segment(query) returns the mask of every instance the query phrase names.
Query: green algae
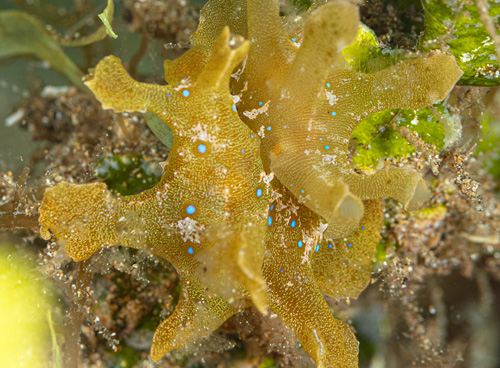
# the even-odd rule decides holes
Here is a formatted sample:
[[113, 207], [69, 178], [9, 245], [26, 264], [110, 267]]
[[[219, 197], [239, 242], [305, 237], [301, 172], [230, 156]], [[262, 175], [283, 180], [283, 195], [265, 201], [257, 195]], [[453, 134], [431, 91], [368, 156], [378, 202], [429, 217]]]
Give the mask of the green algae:
[[500, 151], [499, 147], [500, 135], [500, 124], [496, 122], [494, 117], [487, 113], [484, 117], [481, 123], [481, 137], [478, 144], [477, 153], [481, 155], [490, 155], [492, 159], [485, 161], [485, 169], [497, 179], [500, 179]]
[[122, 155], [113, 154], [115, 155], [108, 155], [99, 160], [97, 164], [97, 178], [106, 183], [107, 187], [115, 194], [126, 195], [136, 194], [142, 191], [153, 187], [159, 180], [161, 176], [161, 167], [156, 163], [148, 160], [136, 154]]
[[[469, 2], [464, 2], [436, 0], [424, 0], [423, 4], [425, 15], [425, 32], [420, 41], [420, 49], [426, 51], [440, 49], [448, 50], [456, 58], [457, 62], [464, 73], [458, 84], [481, 86], [494, 86], [500, 84], [500, 65], [493, 41], [480, 18], [477, 5]], [[500, 5], [497, 1], [489, 0], [489, 15], [496, 24], [500, 15]]]
[[105, 28], [105, 33], [110, 37], [115, 39], [119, 36], [113, 31], [112, 26], [112, 25], [114, 14], [114, 5], [113, 0], [108, 0], [107, 5], [103, 12], [99, 14], [98, 15], [98, 16], [101, 20], [102, 21]]
[[52, 361], [51, 368], [62, 368], [62, 364], [61, 349], [57, 340], [57, 336], [54, 327], [51, 311], [49, 308], [46, 315], [47, 321], [50, 331], [52, 347]]
[[363, 120], [353, 133], [353, 144], [356, 152], [353, 156], [353, 162], [359, 169], [371, 170], [375, 169], [381, 159], [392, 157], [405, 157], [415, 152], [415, 147], [399, 134], [398, 128], [406, 127], [426, 143], [438, 151], [443, 149], [446, 143], [446, 131], [445, 124], [447, 120], [453, 118], [442, 102], [433, 107], [419, 110], [387, 110], [374, 114]]
[[167, 148], [171, 149], [174, 139], [172, 131], [159, 117], [154, 114], [150, 112], [144, 113], [144, 117], [148, 126], [154, 134]]
[[378, 41], [374, 32], [368, 27], [361, 23], [356, 38], [353, 43], [352, 43], [343, 49], [342, 54], [346, 61], [357, 71], [365, 73], [373, 73], [394, 65], [398, 62], [401, 61], [409, 56], [405, 50], [393, 49], [384, 48]]
[[259, 368], [274, 368], [277, 366], [274, 360], [273, 359], [268, 357], [263, 360], [258, 367]]
[[75, 85], [81, 88], [84, 87], [82, 81], [83, 74], [73, 61], [66, 55], [59, 45], [50, 35], [47, 31], [44, 24], [28, 14], [13, 10], [0, 12], [0, 53], [0, 58], [2, 58], [25, 55], [33, 55], [40, 59], [48, 62], [52, 68], [63, 74]]
[[103, 23], [97, 30], [89, 35], [76, 39], [68, 39], [60, 35], [53, 31], [49, 32], [50, 27], [44, 24], [36, 18], [25, 12], [14, 10], [0, 11], [0, 58], [23, 56], [32, 55], [48, 63], [55, 70], [63, 74], [76, 86], [85, 90], [82, 80], [84, 75], [76, 64], [67, 56], [61, 47], [75, 47], [88, 45], [99, 41], [105, 38], [107, 34], [116, 39], [116, 35], [112, 30], [111, 25], [113, 18], [114, 7], [113, 0], [108, 0], [107, 6], [99, 16]]

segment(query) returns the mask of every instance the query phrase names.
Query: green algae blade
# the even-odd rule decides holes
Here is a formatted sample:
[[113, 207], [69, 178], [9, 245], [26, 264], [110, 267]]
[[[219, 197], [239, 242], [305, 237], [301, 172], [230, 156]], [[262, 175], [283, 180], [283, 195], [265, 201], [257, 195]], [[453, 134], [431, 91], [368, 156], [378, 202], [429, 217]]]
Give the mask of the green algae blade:
[[293, 5], [298, 9], [298, 10], [303, 11], [307, 10], [311, 5], [314, 2], [311, 0], [292, 0]]
[[108, 155], [102, 158], [97, 164], [97, 178], [105, 182], [108, 188], [113, 194], [128, 195], [132, 195], [153, 187], [161, 179], [161, 167], [156, 163], [143, 158], [137, 155], [132, 154], [124, 155], [116, 155]]
[[62, 367], [62, 363], [61, 352], [57, 339], [52, 318], [50, 309], [47, 309], [46, 317], [50, 331], [51, 336], [52, 350], [52, 363], [51, 368], [60, 368]]
[[108, 0], [108, 3], [106, 7], [103, 12], [98, 15], [104, 25], [106, 33], [107, 34], [111, 37], [115, 39], [119, 36], [113, 31], [113, 30], [111, 26], [112, 20], [113, 22], [114, 10], [114, 5], [113, 0]]
[[68, 38], [58, 34], [56, 34], [53, 36], [57, 41], [58, 44], [65, 47], [75, 47], [88, 45], [102, 40], [107, 36], [111, 37], [115, 39], [118, 37], [114, 32], [111, 26], [114, 18], [114, 5], [113, 0], [108, 0], [107, 5], [103, 12], [98, 15], [103, 24], [92, 33], [88, 35], [80, 37], [76, 39]]
[[357, 72], [370, 73], [376, 72], [393, 65], [404, 58], [405, 54], [404, 50], [395, 50], [384, 48], [380, 45], [374, 32], [367, 26], [362, 23], [360, 24], [355, 41], [343, 49], [342, 54], [345, 59]]
[[477, 149], [477, 153], [481, 155], [489, 155], [491, 159], [485, 161], [484, 168], [493, 175], [496, 179], [500, 179], [500, 150], [498, 142], [500, 141], [500, 124], [498, 124], [494, 117], [489, 114], [483, 118], [481, 125], [481, 137]]
[[[423, 4], [425, 15], [425, 33], [421, 39], [419, 48], [425, 51], [446, 48], [456, 59], [459, 66], [464, 73], [458, 83], [463, 85], [494, 86], [500, 84], [500, 63], [495, 51], [494, 42], [489, 34], [480, 18], [477, 5], [468, 2], [461, 7], [462, 2], [437, 0], [424, 0]], [[500, 15], [500, 4], [496, 1], [489, 0], [489, 15], [494, 23], [498, 24], [497, 20]]]
[[154, 134], [166, 147], [171, 148], [173, 143], [174, 137], [172, 131], [159, 117], [154, 114], [150, 112], [144, 113], [144, 117], [148, 126]]
[[412, 154], [416, 149], [398, 132], [401, 127], [408, 128], [414, 135], [419, 137], [422, 141], [438, 150], [444, 149], [447, 139], [447, 129], [445, 125], [447, 121], [453, 118], [443, 104], [437, 104], [432, 108], [426, 108], [419, 110], [387, 110], [371, 115], [362, 121], [353, 133], [354, 145], [356, 153], [353, 157], [353, 161], [357, 168], [365, 170], [374, 170], [381, 159], [388, 157], [403, 157]]
[[52, 39], [45, 26], [36, 19], [25, 13], [13, 10], [0, 12], [0, 45], [0, 58], [10, 57], [24, 55], [35, 55], [36, 57], [49, 63], [52, 68], [62, 73], [74, 84], [79, 87], [84, 88], [82, 81], [83, 74], [68, 56], [63, 51], [56, 41]]
[[24, 12], [14, 10], [0, 11], [0, 58], [30, 55], [33, 55], [40, 59], [49, 63], [51, 67], [63, 74], [75, 85], [81, 88], [85, 88], [82, 82], [83, 74], [73, 61], [65, 54], [61, 47], [75, 47], [88, 45], [99, 41], [105, 38], [107, 34], [111, 37], [117, 38], [111, 27], [113, 19], [114, 5], [112, 0], [108, 0], [107, 6], [99, 16], [103, 23], [97, 30], [89, 35], [76, 39], [69, 39], [55, 32], [49, 33], [47, 30], [47, 26], [34, 17]]

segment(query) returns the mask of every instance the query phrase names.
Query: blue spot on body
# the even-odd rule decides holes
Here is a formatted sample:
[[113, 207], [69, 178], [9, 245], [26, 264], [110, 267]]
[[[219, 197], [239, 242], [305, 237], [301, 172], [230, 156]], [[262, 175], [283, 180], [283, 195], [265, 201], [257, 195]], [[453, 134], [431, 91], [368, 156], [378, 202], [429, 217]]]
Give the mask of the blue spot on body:
[[305, 193], [305, 192], [302, 188], [301, 193]]
[[275, 205], [271, 205], [270, 210], [271, 212], [273, 210], [274, 206]]
[[261, 197], [262, 195], [262, 189], [260, 188], [258, 188], [256, 192], [257, 197]]
[[365, 226], [362, 226], [361, 229], [364, 230], [365, 230]]
[[267, 129], [269, 131], [273, 128], [270, 126], [268, 126]]
[[252, 134], [250, 135], [251, 139], [254, 139], [254, 135]]
[[245, 152], [245, 150], [243, 149], [241, 149], [241, 153], [244, 154]]
[[296, 223], [294, 219], [291, 223], [291, 226], [292, 228], [296, 226]]
[[329, 249], [332, 249], [332, 244], [330, 244], [332, 243], [328, 244]]
[[190, 93], [190, 91], [188, 90], [183, 90], [182, 93], [183, 97], [189, 97]]
[[352, 243], [348, 243], [348, 247], [352, 247]]
[[168, 92], [166, 95], [167, 98], [171, 97], [171, 96]]
[[206, 145], [202, 144], [199, 144], [198, 147], [197, 146], [199, 152], [203, 154], [204, 153], [206, 153], [207, 149]]
[[319, 250], [319, 244], [317, 244], [315, 248], [315, 252], [318, 252]]
[[268, 218], [268, 226], [271, 226], [272, 224], [272, 218], [270, 215]]
[[331, 86], [331, 85], [328, 81], [326, 84], [327, 89], [328, 88], [332, 87]]
[[189, 255], [190, 254], [194, 254], [194, 251], [192, 247], [189, 247], [188, 250]]
[[324, 147], [327, 151], [328, 150], [330, 149], [329, 145], [325, 145]]
[[284, 271], [285, 270], [281, 269], [280, 272], [283, 273]]
[[262, 106], [263, 104], [263, 102], [261, 101], [259, 101], [259, 106]]
[[191, 205], [190, 205], [188, 206], [187, 206], [186, 210], [187, 214], [191, 214], [190, 215], [195, 213], [196, 211], [196, 210], [195, 206]]
[[232, 109], [235, 113], [236, 112], [236, 108], [235, 104], [232, 104]]
[[292, 42], [296, 42], [296, 38], [291, 38]]
[[322, 141], [323, 139], [324, 138], [319, 138], [319, 141]]
[[302, 240], [299, 240], [298, 242], [298, 246], [300, 249], [303, 245], [303, 244]]
[[331, 115], [334, 116], [338, 115], [337, 114], [336, 112], [332, 111]]

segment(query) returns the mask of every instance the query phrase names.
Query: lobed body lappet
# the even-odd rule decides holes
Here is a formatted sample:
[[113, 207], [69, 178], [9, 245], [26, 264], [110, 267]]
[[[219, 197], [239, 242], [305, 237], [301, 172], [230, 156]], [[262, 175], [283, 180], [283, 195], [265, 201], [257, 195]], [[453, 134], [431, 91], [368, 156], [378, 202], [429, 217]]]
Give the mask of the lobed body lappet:
[[394, 197], [409, 211], [419, 208], [431, 195], [420, 174], [406, 167], [390, 167], [368, 174], [356, 171], [349, 161], [348, 146], [353, 130], [365, 117], [378, 111], [397, 108], [421, 109], [445, 98], [462, 73], [453, 57], [441, 54], [407, 59], [379, 72], [367, 74], [354, 70], [344, 58], [341, 50], [355, 40], [360, 23], [356, 6], [346, 1], [316, 1], [292, 28], [283, 26], [277, 0], [210, 0], [203, 10], [198, 30], [191, 36], [192, 47], [179, 59], [165, 61], [165, 85], [143, 84], [132, 79], [114, 55], [102, 60], [85, 81], [105, 109], [121, 112], [149, 112], [164, 122], [175, 136], [160, 182], [153, 188], [131, 196], [113, 196], [104, 183], [72, 184], [64, 181], [46, 191], [40, 210], [41, 233], [46, 240], [54, 235], [74, 261], [86, 260], [102, 247], [121, 245], [146, 249], [172, 263], [180, 277], [181, 295], [174, 312], [156, 328], [150, 355], [156, 362], [169, 352], [210, 333], [234, 314], [254, 304], [261, 313], [274, 312], [295, 332], [305, 350], [320, 367], [357, 367], [358, 342], [347, 324], [334, 318], [322, 294], [336, 298], [357, 297], [370, 280], [371, 262], [383, 223], [382, 197]]

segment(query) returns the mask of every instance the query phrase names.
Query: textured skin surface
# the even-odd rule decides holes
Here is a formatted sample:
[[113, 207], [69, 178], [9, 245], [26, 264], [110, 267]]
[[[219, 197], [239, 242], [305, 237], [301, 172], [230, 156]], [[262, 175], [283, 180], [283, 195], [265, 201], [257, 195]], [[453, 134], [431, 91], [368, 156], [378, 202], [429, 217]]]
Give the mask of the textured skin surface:
[[[242, 120], [256, 132], [263, 130], [266, 136], [263, 142], [264, 162], [291, 191], [330, 224], [324, 236], [337, 239], [350, 233], [356, 228], [363, 213], [362, 200], [386, 197], [394, 197], [403, 203], [408, 210], [415, 210], [430, 196], [419, 174], [406, 169], [391, 168], [372, 175], [360, 175], [354, 172], [347, 161], [348, 143], [354, 129], [367, 116], [378, 111], [397, 108], [420, 109], [444, 98], [462, 74], [453, 57], [442, 55], [407, 60], [390, 68], [371, 74], [358, 73], [345, 66], [340, 54], [343, 47], [355, 40], [359, 20], [356, 7], [350, 3], [337, 1], [321, 6], [318, 0], [313, 7], [318, 9], [309, 14], [305, 23], [293, 39], [286, 34], [279, 20], [277, 3], [270, 0], [248, 1], [247, 11], [248, 34], [244, 34], [252, 43], [241, 80], [246, 82], [244, 87], [233, 82], [233, 92], [242, 94], [239, 110], [243, 112]], [[193, 38], [198, 44], [211, 45], [216, 30], [208, 16], [204, 18]], [[253, 116], [249, 113], [263, 107], [267, 106], [264, 113]], [[234, 1], [234, 8], [245, 7], [245, 0]], [[209, 10], [216, 9], [223, 0], [214, 0]], [[264, 7], [269, 10], [264, 14], [258, 10]], [[246, 22], [239, 17], [238, 22]]]
[[[261, 272], [266, 226], [265, 216], [269, 198], [266, 185], [259, 182], [263, 167], [260, 159], [259, 140], [250, 138], [251, 132], [239, 119], [232, 107], [232, 100], [227, 87], [231, 71], [243, 58], [248, 48], [248, 42], [233, 50], [229, 49], [228, 29], [221, 34], [220, 42], [196, 80], [187, 79], [181, 84], [162, 87], [137, 83], [130, 78], [117, 58], [109, 57], [101, 62], [87, 83], [105, 107], [120, 111], [151, 111], [168, 123], [174, 134], [175, 140], [160, 183], [155, 187], [137, 195], [113, 198], [103, 183], [76, 185], [64, 182], [46, 191], [41, 208], [42, 237], [50, 237], [49, 229], [64, 243], [69, 254], [76, 261], [84, 260], [101, 247], [116, 244], [144, 246], [159, 256], [168, 259], [180, 274], [182, 296], [174, 314], [161, 324], [155, 335], [152, 350], [152, 359], [159, 360], [166, 352], [181, 346], [191, 339], [208, 334], [238, 310], [249, 305], [249, 297], [264, 312], [268, 303], [265, 285]], [[263, 190], [259, 198], [256, 193], [257, 189]], [[232, 267], [223, 267], [220, 262], [227, 263]]]
[[[366, 287], [370, 277], [370, 266], [383, 222], [381, 197], [391, 196], [398, 199], [410, 210], [418, 207], [430, 195], [419, 174], [405, 168], [387, 168], [372, 175], [356, 174], [347, 161], [347, 148], [352, 132], [361, 119], [376, 111], [395, 108], [421, 108], [445, 97], [460, 75], [454, 59], [443, 55], [409, 60], [375, 74], [362, 74], [352, 71], [343, 60], [339, 52], [356, 37], [358, 16], [356, 7], [348, 2], [335, 1], [323, 6], [318, 1], [295, 31], [300, 39], [288, 35], [280, 22], [277, 0], [210, 0], [204, 9], [199, 29], [192, 37], [193, 48], [176, 61], [165, 61], [167, 86], [142, 84], [131, 79], [115, 56], [102, 60], [86, 82], [105, 108], [117, 111], [149, 111], [164, 121], [173, 131], [174, 141], [161, 181], [157, 186], [138, 195], [113, 198], [103, 183], [76, 185], [63, 182], [47, 190], [40, 211], [41, 234], [45, 238], [55, 235], [75, 261], [85, 260], [101, 247], [117, 244], [146, 248], [171, 262], [178, 272], [182, 291], [180, 300], [173, 314], [160, 324], [155, 334], [151, 354], [155, 362], [170, 351], [210, 333], [236, 312], [254, 303], [263, 314], [270, 308], [295, 330], [304, 348], [320, 367], [357, 367], [357, 341], [347, 325], [333, 317], [321, 293], [338, 298], [355, 297]], [[230, 36], [229, 28], [250, 41]], [[240, 96], [236, 105], [231, 94]]]

